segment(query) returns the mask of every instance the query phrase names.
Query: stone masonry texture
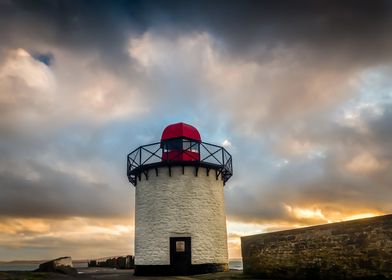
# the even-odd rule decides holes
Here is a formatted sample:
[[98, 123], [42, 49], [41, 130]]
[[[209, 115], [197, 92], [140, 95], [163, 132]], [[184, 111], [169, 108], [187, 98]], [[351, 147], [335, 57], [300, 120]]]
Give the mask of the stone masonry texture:
[[241, 241], [244, 273], [262, 278], [275, 279], [392, 279], [392, 214], [370, 218], [329, 224], [298, 229], [242, 237]]
[[223, 183], [221, 179], [216, 179], [215, 170], [210, 170], [208, 177], [206, 168], [199, 168], [197, 175], [194, 167], [184, 167], [184, 175], [181, 167], [172, 167], [170, 177], [168, 167], [158, 168], [158, 177], [154, 168], [148, 171], [148, 181], [143, 173], [141, 180], [137, 182], [135, 201], [136, 205], [135, 220], [135, 265], [170, 265], [170, 237], [191, 237], [191, 258], [192, 264], [204, 264], [208, 263], [227, 264], [228, 260], [226, 222]]

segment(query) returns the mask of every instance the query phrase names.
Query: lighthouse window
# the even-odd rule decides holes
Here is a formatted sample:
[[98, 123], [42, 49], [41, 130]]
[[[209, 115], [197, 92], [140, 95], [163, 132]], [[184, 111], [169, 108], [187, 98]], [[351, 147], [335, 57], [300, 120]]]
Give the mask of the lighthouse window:
[[198, 142], [188, 140], [184, 140], [183, 145], [183, 150], [189, 150], [193, 152], [198, 152], [198, 148], [199, 144]]
[[185, 139], [173, 139], [165, 142], [163, 147], [166, 152], [175, 151], [179, 151], [184, 150], [188, 151], [197, 152], [199, 151], [199, 146], [200, 144], [198, 142]]
[[176, 241], [176, 252], [185, 252], [185, 241]]
[[200, 144], [197, 142], [192, 142], [191, 151], [195, 152], [199, 152], [199, 148]]
[[174, 150], [179, 151], [177, 150], [182, 150], [182, 139], [172, 139], [174, 140], [170, 140], [165, 143], [165, 150], [170, 151]]

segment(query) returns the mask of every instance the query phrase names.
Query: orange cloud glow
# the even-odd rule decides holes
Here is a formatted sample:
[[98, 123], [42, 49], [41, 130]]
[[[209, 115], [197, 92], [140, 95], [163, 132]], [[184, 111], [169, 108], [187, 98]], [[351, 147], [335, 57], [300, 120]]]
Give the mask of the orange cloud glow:
[[[88, 218], [74, 217], [62, 220], [56, 219], [3, 219], [0, 223], [0, 245], [12, 251], [16, 254], [18, 250], [24, 251], [29, 247], [44, 251], [42, 258], [54, 258], [60, 255], [70, 255], [75, 259], [88, 259], [109, 256], [133, 254], [133, 242], [134, 230], [132, 220], [116, 219], [94, 219]], [[34, 253], [30, 255], [25, 253], [25, 259], [36, 259]], [[3, 260], [12, 260], [12, 255], [6, 259], [3, 256]]]

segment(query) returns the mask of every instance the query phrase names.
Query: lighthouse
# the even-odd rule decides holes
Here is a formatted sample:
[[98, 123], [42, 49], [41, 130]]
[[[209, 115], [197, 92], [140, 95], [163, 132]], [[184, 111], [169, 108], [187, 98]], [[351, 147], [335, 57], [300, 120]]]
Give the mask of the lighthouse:
[[224, 186], [233, 173], [232, 158], [225, 148], [220, 146], [203, 142], [199, 132], [195, 127], [184, 123], [176, 123], [168, 126], [164, 129], [160, 141], [139, 147], [127, 155], [127, 173], [129, 181], [135, 186], [135, 275], [184, 275], [224, 271], [228, 270], [228, 256], [226, 222], [224, 199]]

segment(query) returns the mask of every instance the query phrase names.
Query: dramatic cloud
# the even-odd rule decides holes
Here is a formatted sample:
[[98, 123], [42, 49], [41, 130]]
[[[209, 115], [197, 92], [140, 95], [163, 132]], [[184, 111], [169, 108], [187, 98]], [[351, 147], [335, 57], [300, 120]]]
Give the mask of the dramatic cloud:
[[239, 257], [239, 236], [256, 233], [382, 214], [391, 212], [392, 116], [392, 41], [389, 34], [392, 27], [391, 4], [386, 1], [212, 1], [185, 2], [181, 1], [144, 1], [136, 2], [2, 1], [0, 5], [0, 238], [0, 259], [23, 258], [48, 258], [66, 254], [79, 258], [132, 253], [134, 192], [125, 175], [125, 155], [138, 146], [159, 140], [163, 128], [171, 122], [184, 121], [199, 127], [203, 140], [225, 146], [233, 154], [235, 174], [225, 187], [230, 257]]
[[[132, 239], [134, 231], [133, 226], [128, 225], [129, 221], [116, 219], [104, 220], [106, 219], [88, 219], [76, 217], [64, 220], [50, 219], [5, 219], [0, 222], [0, 241], [3, 245], [0, 249], [1, 256], [8, 256], [9, 259], [21, 258], [19, 250], [23, 249], [23, 257], [26, 259], [51, 258], [55, 255], [76, 255], [80, 258], [87, 259], [129, 254], [133, 249]], [[19, 235], [19, 239], [14, 237]], [[101, 245], [105, 242], [105, 246]]]

